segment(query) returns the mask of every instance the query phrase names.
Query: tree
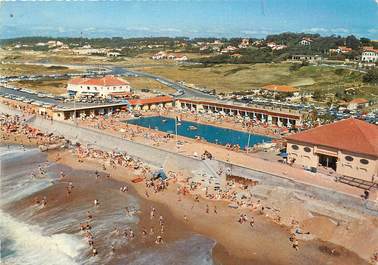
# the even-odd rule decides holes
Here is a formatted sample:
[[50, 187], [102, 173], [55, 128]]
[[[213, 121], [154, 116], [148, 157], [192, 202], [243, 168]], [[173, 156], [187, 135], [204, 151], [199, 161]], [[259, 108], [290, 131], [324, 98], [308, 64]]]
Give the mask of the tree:
[[363, 82], [368, 83], [378, 84], [378, 68], [372, 68], [374, 69], [370, 69], [363, 77]]
[[346, 45], [348, 48], [352, 48], [353, 50], [357, 50], [360, 46], [360, 41], [353, 35], [351, 35], [346, 37]]
[[370, 45], [371, 40], [369, 38], [362, 37], [360, 38], [360, 42], [362, 45], [366, 45], [364, 46]]

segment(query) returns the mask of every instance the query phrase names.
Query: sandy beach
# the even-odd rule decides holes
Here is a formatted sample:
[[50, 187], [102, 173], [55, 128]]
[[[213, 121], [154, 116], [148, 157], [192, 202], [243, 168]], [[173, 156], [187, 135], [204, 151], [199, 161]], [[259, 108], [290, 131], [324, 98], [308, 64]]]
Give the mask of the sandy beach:
[[[290, 228], [276, 223], [255, 210], [241, 209], [232, 209], [228, 207], [228, 202], [209, 200], [202, 198], [195, 202], [196, 194], [177, 195], [177, 187], [184, 183], [183, 179], [169, 182], [169, 186], [166, 190], [156, 193], [149, 191], [147, 199], [145, 183], [134, 184], [130, 181], [140, 173], [131, 168], [118, 167], [114, 168], [108, 166], [105, 172], [102, 161], [89, 158], [85, 158], [79, 163], [74, 150], [62, 149], [47, 152], [47, 160], [55, 165], [53, 171], [57, 176], [61, 170], [65, 172], [65, 179], [56, 181], [50, 187], [14, 203], [7, 205], [3, 208], [14, 216], [22, 215], [35, 207], [35, 198], [46, 196], [48, 202], [46, 207], [33, 213], [28, 221], [37, 224], [44, 224], [53, 222], [58, 218], [64, 218], [72, 213], [81, 214], [75, 221], [65, 225], [58, 231], [73, 234], [80, 233], [80, 222], [85, 221], [87, 211], [93, 212], [94, 228], [96, 223], [96, 218], [101, 219], [108, 215], [115, 215], [120, 216], [116, 223], [120, 226], [120, 231], [130, 226], [136, 235], [134, 239], [126, 244], [121, 236], [117, 239], [111, 235], [114, 228], [111, 221], [99, 231], [100, 238], [96, 244], [98, 251], [97, 260], [106, 260], [106, 264], [115, 264], [128, 258], [135, 261], [144, 253], [158, 249], [168, 250], [181, 239], [189, 238], [194, 235], [199, 235], [210, 241], [212, 260], [216, 264], [368, 264], [362, 258], [342, 247], [315, 239], [299, 241], [299, 250], [295, 250], [289, 240], [290, 234]], [[151, 207], [155, 208], [158, 215], [164, 216], [164, 230], [163, 237], [164, 243], [158, 245], [154, 242], [155, 237], [144, 238], [139, 234], [153, 226], [157, 230], [159, 226], [157, 216], [151, 221], [150, 216]], [[123, 224], [124, 209], [130, 200], [129, 196], [137, 199], [139, 210], [137, 216], [138, 220], [137, 224], [127, 225]], [[7, 141], [13, 144], [18, 143], [30, 144], [32, 147], [36, 142], [28, 141], [22, 134], [10, 137]], [[237, 222], [239, 215], [244, 213], [250, 218], [254, 218], [255, 224], [252, 228], [248, 223], [241, 224]], [[74, 186], [72, 193], [68, 196], [66, 190], [67, 182], [72, 182]], [[173, 264], [185, 264], [178, 253], [172, 260], [178, 259]], [[107, 258], [113, 244], [118, 244], [111, 259]], [[126, 194], [118, 190], [126, 184], [129, 188]], [[89, 249], [82, 250], [86, 257], [92, 260]], [[93, 207], [93, 199], [99, 200], [101, 205], [97, 208]], [[94, 176], [96, 171], [101, 175], [98, 179]], [[134, 253], [143, 250], [140, 255]], [[105, 176], [110, 173], [110, 178]]]

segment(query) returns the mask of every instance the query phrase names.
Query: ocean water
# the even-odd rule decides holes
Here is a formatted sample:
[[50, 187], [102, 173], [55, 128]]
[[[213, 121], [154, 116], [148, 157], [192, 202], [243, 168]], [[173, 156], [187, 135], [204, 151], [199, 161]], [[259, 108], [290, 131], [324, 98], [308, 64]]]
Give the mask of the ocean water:
[[212, 249], [215, 245], [215, 241], [199, 235], [193, 235], [188, 238], [183, 239], [177, 241], [170, 244], [165, 248], [157, 250], [140, 251], [133, 253], [128, 258], [132, 260], [126, 264], [135, 265], [143, 265], [147, 264], [162, 265], [168, 264], [183, 265], [213, 265], [212, 253]]
[[[129, 242], [123, 237], [115, 237], [111, 232], [115, 226], [122, 231], [129, 227], [135, 228], [139, 221], [138, 216], [131, 216], [127, 217], [122, 209], [126, 206], [139, 208], [138, 198], [120, 193], [115, 183], [112, 192], [102, 192], [94, 196], [99, 196], [100, 202], [106, 202], [108, 207], [100, 207], [95, 211], [92, 204], [78, 203], [58, 205], [41, 212], [37, 206], [30, 206], [14, 214], [10, 207], [23, 198], [31, 199], [34, 193], [41, 191], [55, 184], [60, 168], [55, 164], [46, 162], [46, 156], [37, 149], [24, 149], [17, 146], [4, 147], [0, 145], [0, 178], [1, 182], [0, 205], [0, 230], [1, 246], [0, 256], [1, 264], [12, 265], [24, 264], [37, 265], [106, 264], [154, 264], [158, 265], [169, 264], [188, 264], [209, 265], [213, 264], [211, 252], [215, 242], [203, 236], [195, 235], [170, 243], [161, 248], [130, 248], [130, 251], [117, 253], [115, 257], [109, 253], [111, 244], [128, 247]], [[91, 257], [88, 244], [78, 230], [78, 225], [89, 209], [95, 216], [95, 224], [91, 230], [99, 240], [96, 244], [100, 249], [98, 257]], [[46, 178], [32, 178], [32, 172], [37, 172], [40, 165], [47, 171]], [[86, 171], [79, 174], [86, 174]]]
[[[18, 146], [3, 147], [3, 145], [0, 149], [0, 178], [1, 176], [0, 213], [1, 263], [10, 265], [19, 264], [54, 264], [58, 265], [62, 264], [80, 264], [80, 251], [85, 245], [78, 236], [63, 233], [53, 234], [47, 234], [42, 227], [30, 224], [15, 218], [3, 210], [3, 206], [31, 195], [52, 185], [53, 178], [49, 176], [43, 179], [31, 179], [31, 172], [38, 170], [38, 165], [49, 166], [46, 162], [46, 157], [37, 149], [30, 149], [24, 150]], [[31, 212], [25, 212], [24, 218]]]
[[[222, 145], [230, 144], [239, 146], [244, 149], [248, 144], [248, 139], [249, 137], [249, 148], [256, 144], [261, 143], [271, 142], [271, 138], [266, 136], [250, 134], [250, 138], [248, 133], [209, 125], [186, 121], [180, 121], [181, 125], [177, 126], [177, 134], [183, 136], [194, 139], [199, 136], [209, 142]], [[154, 116], [150, 117], [144, 117], [128, 120], [127, 123], [132, 124], [165, 132], [175, 134], [175, 120], [176, 119], [158, 116]]]

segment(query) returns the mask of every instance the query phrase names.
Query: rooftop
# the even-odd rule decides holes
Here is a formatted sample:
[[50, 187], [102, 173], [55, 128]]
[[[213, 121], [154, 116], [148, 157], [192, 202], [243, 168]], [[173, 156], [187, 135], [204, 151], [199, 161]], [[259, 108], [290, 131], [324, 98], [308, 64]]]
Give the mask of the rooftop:
[[376, 157], [378, 157], [378, 126], [353, 118], [342, 120], [337, 122], [317, 127], [286, 137], [287, 140], [289, 140], [323, 146], [348, 151], [355, 153], [369, 155]]
[[364, 98], [363, 98], [356, 98], [352, 100], [348, 103], [362, 104], [370, 102], [366, 99]]
[[292, 86], [280, 85], [276, 85], [270, 84], [272, 85], [267, 85], [263, 87], [263, 89], [272, 91], [288, 93], [298, 92], [300, 90]]
[[157, 97], [142, 99], [133, 99], [129, 100], [129, 104], [132, 105], [139, 105], [152, 104], [156, 104], [169, 102], [173, 102], [173, 98], [169, 96], [161, 96]]
[[69, 81], [69, 84], [80, 85], [89, 85], [108, 86], [112, 86], [127, 85], [130, 83], [125, 80], [117, 77], [112, 76], [108, 75], [110, 76], [106, 76], [99, 78], [84, 78], [78, 77], [73, 79]]

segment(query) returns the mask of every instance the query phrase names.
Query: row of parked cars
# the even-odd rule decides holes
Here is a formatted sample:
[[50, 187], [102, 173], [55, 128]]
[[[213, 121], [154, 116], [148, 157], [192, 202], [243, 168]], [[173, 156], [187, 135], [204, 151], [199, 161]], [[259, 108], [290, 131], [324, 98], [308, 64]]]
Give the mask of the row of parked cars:
[[11, 94], [2, 94], [1, 96], [5, 98], [19, 101], [24, 103], [29, 104], [40, 107], [54, 107], [57, 105], [55, 104], [49, 103], [36, 100], [28, 98], [26, 98], [23, 96], [18, 96]]
[[304, 103], [293, 103], [275, 100], [274, 99], [256, 98], [252, 98], [246, 97], [241, 96], [241, 97], [232, 101], [247, 104], [251, 104], [264, 107], [270, 107], [280, 109], [289, 109], [301, 112], [305, 112], [316, 111], [318, 116], [326, 116], [331, 117], [335, 120], [339, 120], [348, 118], [352, 117], [364, 120], [370, 123], [378, 125], [378, 111], [372, 111], [368, 113], [365, 113], [360, 110], [349, 110], [344, 107], [338, 107], [334, 106], [330, 107], [323, 107], [310, 103], [302, 104]]

